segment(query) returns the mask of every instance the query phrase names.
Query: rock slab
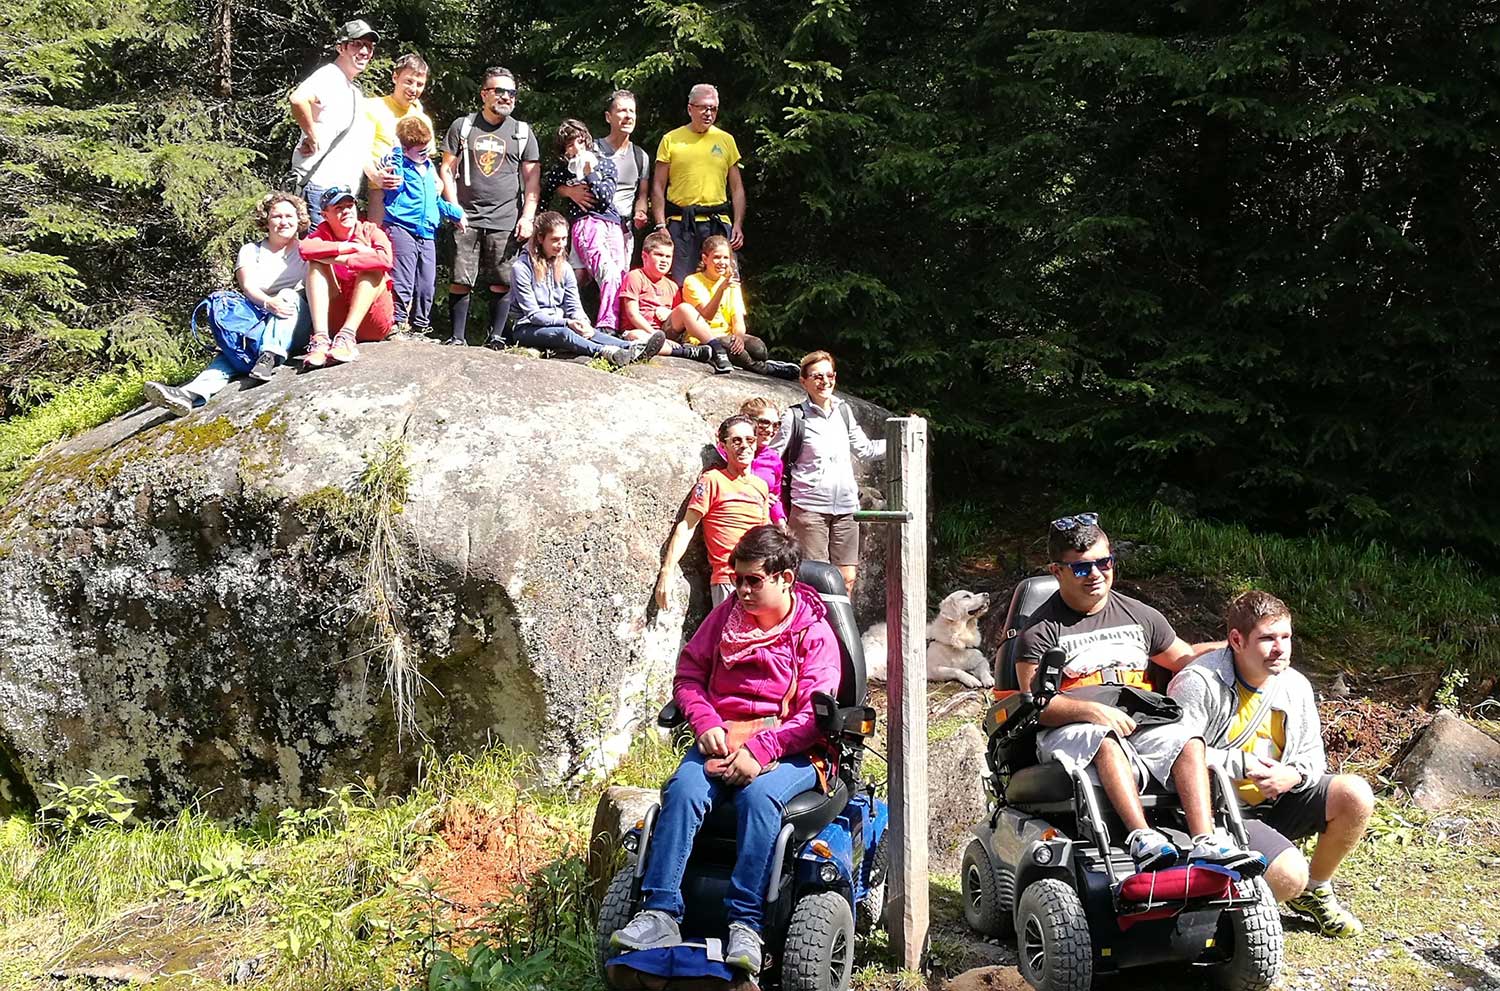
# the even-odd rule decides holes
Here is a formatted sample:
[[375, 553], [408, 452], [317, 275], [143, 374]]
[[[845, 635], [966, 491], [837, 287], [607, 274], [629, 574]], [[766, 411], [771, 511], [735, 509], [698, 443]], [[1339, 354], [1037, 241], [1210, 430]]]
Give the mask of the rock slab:
[[[49, 450], [0, 513], [0, 808], [35, 802], [48, 780], [80, 781], [89, 770], [126, 775], [145, 812], [167, 813], [198, 800], [212, 815], [244, 814], [323, 800], [317, 789], [365, 780], [378, 791], [398, 791], [411, 781], [425, 742], [397, 731], [385, 682], [391, 644], [421, 679], [415, 726], [440, 755], [504, 743], [536, 755], [541, 776], [556, 779], [609, 767], [665, 697], [684, 629], [707, 604], [701, 557], [686, 562], [671, 612], [655, 616], [649, 597], [663, 546], [693, 479], [713, 456], [713, 425], [753, 394], [794, 401], [800, 388], [743, 373], [715, 378], [700, 365], [668, 359], [613, 375], [576, 363], [400, 341], [366, 347], [357, 363], [303, 374], [284, 367], [269, 384], [230, 390], [182, 421], [145, 407]], [[352, 495], [395, 445], [408, 478], [391, 526], [397, 574], [371, 582], [372, 520]], [[865, 428], [878, 433], [886, 413], [854, 400]], [[879, 596], [881, 550], [873, 545], [865, 584]]]
[[1500, 796], [1500, 742], [1448, 711], [1441, 711], [1418, 737], [1411, 750], [1396, 768], [1394, 777], [1408, 789], [1415, 803], [1428, 810], [1447, 808], [1469, 800]]
[[988, 798], [983, 774], [986, 770], [984, 735], [975, 725], [966, 724], [951, 735], [929, 744], [928, 762], [929, 816], [928, 833], [929, 867], [933, 872], [956, 875], [960, 869], [963, 852], [972, 836], [972, 828], [987, 816]]

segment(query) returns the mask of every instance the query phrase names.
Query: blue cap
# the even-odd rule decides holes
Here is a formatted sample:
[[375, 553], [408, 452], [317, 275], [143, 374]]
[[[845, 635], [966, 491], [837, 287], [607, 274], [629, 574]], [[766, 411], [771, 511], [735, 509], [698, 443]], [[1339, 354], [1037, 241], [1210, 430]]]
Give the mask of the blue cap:
[[348, 187], [341, 185], [334, 185], [324, 190], [320, 199], [320, 208], [325, 211], [333, 205], [346, 199], [357, 200], [355, 192]]

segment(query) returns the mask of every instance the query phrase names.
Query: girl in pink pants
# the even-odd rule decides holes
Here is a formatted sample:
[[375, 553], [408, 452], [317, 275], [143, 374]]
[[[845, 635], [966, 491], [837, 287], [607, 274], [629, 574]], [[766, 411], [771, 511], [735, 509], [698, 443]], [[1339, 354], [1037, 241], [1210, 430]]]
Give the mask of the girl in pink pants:
[[571, 226], [573, 252], [578, 263], [595, 279], [600, 291], [600, 306], [595, 325], [613, 331], [618, 325], [618, 294], [629, 264], [624, 226], [613, 205], [617, 176], [613, 162], [596, 151], [594, 140], [587, 126], [575, 119], [565, 119], [559, 127], [555, 144], [557, 158], [542, 176], [541, 203], [547, 205], [555, 193], [564, 200], [563, 211]]

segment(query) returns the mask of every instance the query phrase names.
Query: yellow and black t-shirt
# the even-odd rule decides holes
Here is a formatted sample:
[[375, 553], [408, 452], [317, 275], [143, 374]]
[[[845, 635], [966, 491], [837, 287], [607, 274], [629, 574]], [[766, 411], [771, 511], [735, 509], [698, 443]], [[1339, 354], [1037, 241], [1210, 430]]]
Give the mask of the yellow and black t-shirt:
[[[1285, 712], [1275, 709], [1262, 721], [1253, 733], [1240, 742], [1239, 749], [1272, 762], [1280, 762], [1286, 745]], [[1237, 680], [1236, 687], [1238, 707], [1230, 722], [1227, 739], [1232, 741], [1239, 737], [1250, 724], [1260, 716], [1262, 706], [1270, 704], [1268, 689], [1272, 682], [1268, 682], [1258, 691]], [[1258, 805], [1266, 799], [1250, 778], [1235, 781], [1236, 789], [1242, 802], [1248, 805]]]

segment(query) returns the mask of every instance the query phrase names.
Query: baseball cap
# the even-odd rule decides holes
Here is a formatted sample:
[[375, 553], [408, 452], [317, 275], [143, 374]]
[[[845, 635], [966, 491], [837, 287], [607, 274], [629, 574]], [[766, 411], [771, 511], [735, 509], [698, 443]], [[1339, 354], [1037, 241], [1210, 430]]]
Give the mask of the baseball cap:
[[320, 199], [320, 209], [326, 211], [332, 206], [346, 199], [357, 200], [355, 192], [347, 186], [335, 185], [324, 190]]
[[349, 41], [366, 38], [378, 42], [380, 37], [367, 21], [360, 18], [343, 23], [339, 34], [335, 40], [335, 44], [341, 44]]

